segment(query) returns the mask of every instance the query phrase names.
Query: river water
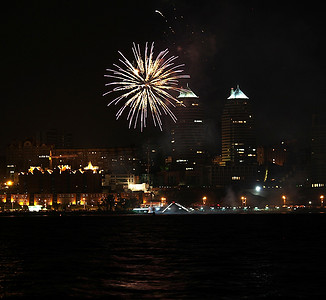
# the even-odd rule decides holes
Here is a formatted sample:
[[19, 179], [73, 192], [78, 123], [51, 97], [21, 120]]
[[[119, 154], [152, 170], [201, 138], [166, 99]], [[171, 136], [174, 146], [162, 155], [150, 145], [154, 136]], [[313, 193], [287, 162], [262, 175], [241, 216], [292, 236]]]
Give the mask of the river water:
[[326, 214], [216, 214], [214, 215], [181, 215], [79, 216], [48, 216], [0, 217], [0, 298], [18, 299], [28, 297], [46, 299], [63, 297], [68, 298], [159, 299], [237, 299], [314, 298], [326, 296], [325, 285], [325, 260]]

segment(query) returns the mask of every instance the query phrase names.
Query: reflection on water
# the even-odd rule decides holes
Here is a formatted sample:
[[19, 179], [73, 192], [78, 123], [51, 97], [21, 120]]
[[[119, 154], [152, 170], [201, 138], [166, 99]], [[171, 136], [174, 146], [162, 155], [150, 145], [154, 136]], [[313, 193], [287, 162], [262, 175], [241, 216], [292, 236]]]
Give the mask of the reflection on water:
[[324, 240], [325, 215], [310, 215], [217, 215], [139, 216], [32, 217], [0, 218], [1, 225], [0, 248], [0, 297], [40, 296], [40, 298], [66, 296], [81, 298], [93, 298], [107, 296], [126, 299], [149, 298], [182, 298], [186, 299], [221, 298], [227, 299], [290, 296], [318, 296], [325, 295], [323, 288], [323, 277], [325, 264], [319, 254], [324, 252]]
[[[0, 249], [0, 297], [9, 296], [18, 296], [22, 295], [19, 288], [20, 283], [19, 279], [22, 272], [22, 262], [18, 259], [10, 254], [10, 250], [1, 240]], [[13, 287], [8, 290], [7, 287]]]

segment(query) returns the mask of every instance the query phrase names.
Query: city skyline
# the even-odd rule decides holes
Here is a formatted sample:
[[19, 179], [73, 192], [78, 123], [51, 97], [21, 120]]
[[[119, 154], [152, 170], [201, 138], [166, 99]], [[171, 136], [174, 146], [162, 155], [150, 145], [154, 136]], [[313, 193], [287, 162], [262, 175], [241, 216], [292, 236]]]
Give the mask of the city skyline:
[[181, 1], [146, 1], [140, 5], [129, 2], [99, 5], [81, 3], [77, 6], [57, 3], [19, 3], [14, 1], [4, 7], [3, 27], [4, 44], [3, 55], [6, 59], [2, 75], [4, 112], [3, 121], [6, 125], [0, 136], [2, 149], [13, 140], [26, 138], [43, 128], [72, 131], [78, 146], [115, 146], [158, 136], [159, 128], [148, 128], [142, 134], [137, 130], [128, 130], [128, 125], [114, 118], [115, 110], [106, 107], [107, 99], [101, 96], [105, 89], [105, 69], [112, 66], [118, 56], [118, 51], [129, 53], [133, 42], [139, 43], [154, 42], [158, 51], [168, 48], [171, 53], [179, 56], [181, 62], [185, 62], [185, 72], [191, 76], [190, 80], [181, 84], [189, 83], [192, 90], [200, 97], [208, 117], [214, 125], [217, 138], [220, 133], [216, 130], [229, 90], [239, 84], [251, 100], [258, 127], [258, 141], [267, 143], [290, 139], [307, 139], [312, 113], [322, 105], [319, 89], [326, 81], [322, 72], [325, 62], [321, 51], [323, 20], [320, 9], [312, 6], [283, 4], [279, 6], [275, 3], [268, 6], [253, 0], [245, 4], [237, 1], [204, 2], [197, 4]]
[[[29, 1], [11, 0], [1, 4], [1, 81], [0, 179], [0, 216], [3, 228], [0, 235], [0, 298], [77, 298], [165, 299], [320, 298], [325, 297], [324, 278], [325, 266], [318, 254], [324, 253], [326, 199], [326, 121], [323, 89], [326, 83], [324, 44], [325, 13], [320, 1], [203, 0], [45, 1]], [[130, 128], [128, 118], [129, 107], [116, 121], [116, 115], [126, 102], [123, 97], [116, 107], [117, 93], [108, 93], [108, 69], [114, 69], [113, 74], [123, 92], [124, 87], [136, 95], [139, 106]], [[146, 43], [155, 46], [153, 56], [177, 57], [173, 66], [165, 62], [173, 78], [168, 86], [163, 84], [168, 74], [163, 72], [157, 82], [150, 74], [158, 69], [144, 67], [139, 57], [144, 55], [144, 61], [151, 62], [151, 51], [144, 52]], [[178, 119], [176, 124], [169, 115], [156, 115], [156, 122], [162, 121], [162, 128], [153, 126], [153, 113], [145, 110], [151, 105], [166, 105], [159, 101], [153, 104], [153, 94], [176, 99], [176, 107], [169, 107]], [[147, 114], [146, 127], [134, 126], [136, 121], [142, 123]], [[179, 78], [181, 68], [191, 78]]]

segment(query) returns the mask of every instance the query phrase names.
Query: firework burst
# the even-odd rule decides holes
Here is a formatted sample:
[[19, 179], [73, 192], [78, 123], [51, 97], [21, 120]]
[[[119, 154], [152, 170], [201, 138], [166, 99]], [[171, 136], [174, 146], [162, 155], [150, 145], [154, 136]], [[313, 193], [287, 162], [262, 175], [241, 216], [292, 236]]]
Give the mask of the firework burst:
[[161, 117], [162, 113], [171, 117], [175, 122], [176, 118], [168, 105], [175, 106], [175, 103], [180, 103], [175, 97], [171, 95], [171, 91], [181, 91], [182, 89], [178, 87], [178, 79], [189, 78], [189, 75], [182, 75], [184, 64], [175, 65], [176, 56], [167, 57], [168, 49], [161, 51], [154, 59], [154, 42], [149, 48], [147, 42], [145, 46], [144, 57], [142, 57], [140, 46], [134, 43], [132, 49], [134, 57], [135, 63], [131, 63], [119, 50], [122, 59], [118, 59], [123, 66], [113, 65], [116, 69], [107, 69], [111, 74], [103, 76], [114, 79], [105, 85], [113, 88], [102, 95], [104, 96], [113, 92], [118, 92], [121, 94], [110, 102], [108, 106], [112, 104], [118, 105], [120, 101], [124, 103], [116, 114], [117, 119], [121, 116], [125, 109], [129, 110], [127, 118], [129, 121], [129, 129], [132, 125], [135, 129], [139, 120], [141, 131], [145, 128], [149, 110], [152, 117], [153, 123], [162, 130], [162, 124]]

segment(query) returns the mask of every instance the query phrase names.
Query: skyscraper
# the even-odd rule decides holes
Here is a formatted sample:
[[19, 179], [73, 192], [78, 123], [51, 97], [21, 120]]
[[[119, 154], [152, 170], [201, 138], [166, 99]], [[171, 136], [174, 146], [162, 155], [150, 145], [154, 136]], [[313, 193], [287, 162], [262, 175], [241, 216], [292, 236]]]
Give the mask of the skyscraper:
[[326, 187], [326, 119], [322, 113], [318, 114], [314, 114], [312, 121], [311, 144], [311, 164], [310, 179], [312, 187]]
[[188, 86], [182, 90], [177, 98], [179, 102], [173, 110], [177, 119], [176, 123], [170, 121], [167, 132], [168, 141], [166, 150], [165, 169], [164, 173], [161, 177], [162, 181], [161, 185], [175, 186], [179, 185], [196, 186], [204, 185], [205, 166], [207, 150], [206, 143], [206, 126], [204, 116], [204, 110], [198, 97]]
[[255, 164], [257, 160], [256, 155], [256, 148], [253, 115], [249, 99], [240, 89], [238, 85], [235, 91], [232, 87], [230, 96], [227, 99], [222, 115], [222, 165], [248, 165]]
[[221, 123], [222, 149], [222, 156], [220, 164], [212, 167], [211, 186], [238, 186], [250, 188], [259, 180], [257, 164], [254, 126], [253, 117], [250, 104], [249, 99], [240, 89], [238, 85], [235, 90], [231, 88], [231, 93], [227, 100], [223, 110]]
[[199, 101], [199, 97], [187, 86], [180, 94], [177, 98], [180, 102], [176, 107], [174, 111], [178, 121], [171, 127], [171, 137], [172, 155], [176, 163], [181, 163], [192, 166], [202, 162], [205, 156], [206, 151], [205, 148], [205, 135], [204, 112], [200, 102]]

